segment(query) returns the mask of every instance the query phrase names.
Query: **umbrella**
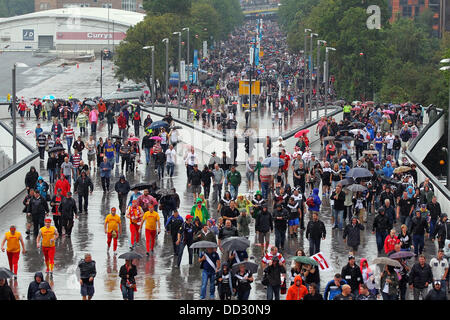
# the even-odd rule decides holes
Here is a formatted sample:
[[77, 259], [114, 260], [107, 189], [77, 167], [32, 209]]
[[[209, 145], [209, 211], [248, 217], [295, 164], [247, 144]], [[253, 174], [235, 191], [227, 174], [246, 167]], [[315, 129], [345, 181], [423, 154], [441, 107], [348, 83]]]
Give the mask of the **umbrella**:
[[398, 267], [400, 268], [401, 266], [401, 264], [397, 261], [390, 258], [384, 257], [379, 257], [375, 259], [374, 258], [373, 264], [389, 265], [389, 266]]
[[383, 110], [382, 112], [386, 114], [393, 114], [396, 113], [390, 110]]
[[294, 137], [297, 138], [299, 138], [305, 134], [309, 133], [309, 130], [308, 129], [305, 129], [298, 131], [295, 135]]
[[346, 141], [350, 141], [354, 140], [354, 138], [350, 136], [341, 136], [336, 138], [337, 140]]
[[244, 237], [230, 237], [225, 239], [222, 243], [222, 248], [229, 251], [235, 250], [239, 251], [243, 251], [247, 249], [250, 245], [250, 241]]
[[136, 184], [129, 189], [133, 190], [136, 189], [141, 190], [150, 189], [151, 187], [151, 185], [147, 183], [138, 183]]
[[277, 157], [269, 157], [265, 159], [264, 159], [262, 163], [262, 165], [268, 167], [272, 168], [276, 167], [280, 167], [284, 166], [285, 163], [284, 160]]
[[407, 166], [401, 166], [399, 167], [398, 167], [394, 169], [394, 173], [402, 173], [407, 172], [411, 170], [411, 167]]
[[9, 269], [2, 267], [0, 269], [0, 279], [4, 279], [11, 278], [14, 276], [14, 273], [9, 270]]
[[356, 106], [351, 109], [353, 110], [355, 110], [358, 111], [362, 109], [358, 106]]
[[290, 258], [296, 262], [298, 262], [304, 264], [308, 264], [313, 266], [317, 266], [319, 265], [318, 262], [311, 258], [304, 256], [294, 256]]
[[368, 105], [373, 105], [374, 103], [374, 101], [366, 101], [365, 103]]
[[58, 147], [54, 147], [50, 149], [49, 150], [48, 152], [50, 153], [57, 152], [65, 150], [65, 148], [60, 146], [56, 146]]
[[340, 184], [343, 186], [351, 185], [355, 183], [354, 179], [352, 178], [346, 178], [342, 180], [337, 183]]
[[162, 139], [162, 138], [158, 136], [154, 136], [152, 137], [151, 138], [151, 139], [161, 141]]
[[346, 174], [346, 178], [350, 178], [350, 177], [355, 179], [357, 178], [372, 177], [373, 175], [370, 171], [364, 168], [353, 168]]
[[405, 118], [404, 121], [407, 122], [412, 122], [417, 120], [416, 117], [412, 116], [409, 116]]
[[131, 105], [126, 105], [122, 107], [121, 108], [120, 110], [122, 111], [129, 108], [130, 106]]
[[334, 101], [333, 104], [336, 105], [340, 105], [345, 104], [345, 101], [343, 100], [336, 100], [338, 101]]
[[396, 185], [401, 184], [401, 182], [393, 178], [389, 178], [384, 176], [383, 174], [381, 177], [381, 180], [387, 182], [387, 183]]
[[349, 131], [351, 133], [355, 135], [360, 134], [358, 133], [364, 134], [364, 131], [359, 129], [353, 129]]
[[218, 247], [216, 243], [208, 241], [199, 241], [194, 243], [189, 247], [192, 249], [199, 248], [197, 249], [210, 248], [216, 248]]
[[237, 101], [233, 101], [232, 103], [233, 105], [237, 105], [239, 103]]
[[128, 138], [128, 141], [134, 142], [138, 142], [139, 140], [139, 138], [135, 137], [132, 137]]
[[55, 97], [52, 95], [48, 95], [46, 96], [45, 96], [41, 99], [44, 100], [55, 100]]
[[95, 102], [91, 101], [85, 101], [84, 104], [91, 106], [96, 106], [97, 104]]
[[160, 120], [162, 121], [157, 121], [152, 123], [149, 127], [149, 129], [158, 129], [164, 127], [169, 127], [169, 124], [165, 121]]
[[358, 100], [354, 101], [350, 104], [353, 105], [358, 105], [356, 104], [361, 103], [361, 101], [356, 101]]
[[173, 195], [174, 193], [175, 192], [171, 189], [160, 189], [156, 191], [156, 194], [163, 196], [169, 195]]
[[139, 259], [143, 258], [141, 257], [143, 256], [133, 251], [131, 251], [126, 253], [125, 253], [119, 256], [118, 258], [121, 259], [130, 260]]
[[248, 261], [244, 261], [244, 262], [234, 264], [232, 267], [232, 272], [237, 273], [239, 270], [239, 266], [243, 264], [245, 265], [245, 268], [254, 274], [254, 273], [258, 273], [257, 272], [259, 265], [253, 262]]
[[414, 256], [414, 253], [409, 251], [398, 251], [400, 252], [396, 252], [390, 255], [389, 258], [394, 259], [408, 259]]
[[172, 130], [177, 129], [183, 129], [183, 127], [181, 126], [175, 126], [168, 128]]
[[330, 141], [335, 139], [335, 137], [333, 136], [326, 136], [328, 137], [324, 137], [323, 140], [326, 141]]
[[361, 153], [369, 155], [377, 155], [379, 154], [378, 151], [374, 150], [365, 150]]
[[346, 189], [353, 192], [362, 192], [367, 190], [367, 187], [363, 186], [359, 184], [353, 184], [348, 186], [347, 185]]
[[202, 91], [199, 89], [193, 89], [192, 92], [195, 93], [199, 93]]
[[118, 135], [112, 135], [111, 138], [119, 139], [123, 139], [124, 138]]

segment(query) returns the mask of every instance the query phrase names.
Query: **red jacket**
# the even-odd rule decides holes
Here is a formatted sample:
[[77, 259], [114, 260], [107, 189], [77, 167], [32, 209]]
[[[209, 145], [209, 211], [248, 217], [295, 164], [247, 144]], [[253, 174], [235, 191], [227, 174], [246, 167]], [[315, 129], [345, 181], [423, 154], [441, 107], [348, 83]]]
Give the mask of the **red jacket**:
[[[294, 279], [294, 283], [293, 285], [289, 287], [286, 297], [286, 300], [303, 300], [304, 296], [308, 293], [306, 286], [302, 285], [302, 280], [300, 275], [297, 275]], [[300, 281], [300, 286], [296, 286], [297, 281]]]
[[58, 179], [55, 184], [54, 193], [55, 194], [56, 194], [58, 189], [60, 188], [62, 190], [62, 194], [65, 198], [67, 195], [67, 191], [68, 193], [71, 189], [71, 187], [67, 179], [61, 180], [62, 179]]
[[393, 238], [389, 235], [388, 235], [385, 240], [384, 244], [385, 252], [386, 254], [392, 251], [394, 251], [395, 245], [395, 244], [400, 243], [400, 241], [397, 236], [393, 236], [395, 237]]
[[127, 123], [126, 118], [122, 115], [120, 115], [117, 120], [118, 127], [122, 129], [126, 128], [127, 127]]

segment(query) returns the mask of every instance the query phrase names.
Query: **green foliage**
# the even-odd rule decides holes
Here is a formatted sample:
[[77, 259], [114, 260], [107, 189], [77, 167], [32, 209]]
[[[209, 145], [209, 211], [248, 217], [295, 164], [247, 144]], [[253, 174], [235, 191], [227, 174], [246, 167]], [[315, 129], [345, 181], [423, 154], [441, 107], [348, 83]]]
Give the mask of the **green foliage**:
[[190, 14], [189, 13], [191, 6], [191, 0], [144, 0], [143, 4], [144, 8], [147, 12], [153, 14], [162, 15], [168, 13], [172, 13], [182, 15]]
[[34, 0], [0, 0], [0, 17], [9, 17], [18, 15], [22, 15], [28, 13], [34, 12]]

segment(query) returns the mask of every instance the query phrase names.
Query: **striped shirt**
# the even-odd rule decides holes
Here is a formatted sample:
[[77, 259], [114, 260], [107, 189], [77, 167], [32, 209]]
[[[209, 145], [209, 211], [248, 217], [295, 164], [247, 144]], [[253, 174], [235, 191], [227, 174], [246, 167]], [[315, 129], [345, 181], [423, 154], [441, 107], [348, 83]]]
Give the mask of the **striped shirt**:
[[[273, 255], [269, 252], [262, 258], [262, 262], [266, 264], [267, 264], [273, 259]], [[285, 260], [281, 254], [279, 253], [278, 252], [276, 256], [277, 256], [279, 260], [280, 265], [281, 264], [285, 262]]]
[[79, 154], [73, 154], [72, 157], [72, 163], [74, 168], [78, 168], [81, 160], [81, 155]]
[[74, 136], [74, 132], [73, 128], [66, 128], [64, 129], [64, 133], [66, 137], [67, 138], [73, 138]]

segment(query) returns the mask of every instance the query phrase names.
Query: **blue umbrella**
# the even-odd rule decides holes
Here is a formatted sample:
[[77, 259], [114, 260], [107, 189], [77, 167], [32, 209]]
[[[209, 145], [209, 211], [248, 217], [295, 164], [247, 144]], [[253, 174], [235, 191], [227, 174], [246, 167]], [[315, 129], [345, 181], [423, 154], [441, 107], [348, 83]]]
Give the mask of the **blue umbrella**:
[[48, 95], [46, 96], [45, 96], [41, 99], [44, 100], [55, 100], [55, 97], [52, 95]]
[[162, 121], [157, 121], [152, 123], [148, 128], [151, 129], [158, 129], [164, 127], [169, 127], [169, 124], [165, 121], [160, 120]]
[[262, 163], [263, 166], [271, 168], [276, 168], [284, 166], [285, 163], [283, 159], [276, 157], [269, 157], [265, 159], [264, 159]]
[[368, 170], [364, 168], [353, 168], [346, 174], [346, 178], [351, 178], [355, 179], [360, 178], [367, 178], [372, 177], [373, 174]]

